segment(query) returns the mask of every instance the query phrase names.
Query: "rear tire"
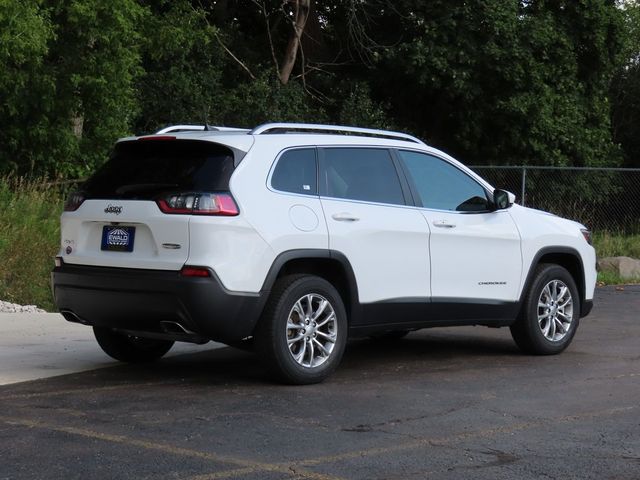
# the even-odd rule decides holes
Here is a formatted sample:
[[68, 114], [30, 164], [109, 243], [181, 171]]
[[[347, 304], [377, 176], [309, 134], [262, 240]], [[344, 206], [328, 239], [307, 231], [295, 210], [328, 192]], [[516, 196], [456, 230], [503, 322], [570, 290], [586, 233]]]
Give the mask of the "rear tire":
[[568, 347], [572, 340], [579, 325], [580, 311], [580, 298], [574, 279], [566, 269], [558, 265], [552, 264], [540, 264], [536, 269], [534, 276], [527, 293], [518, 318], [514, 324], [510, 327], [512, 336], [519, 348], [528, 354], [543, 355], [548, 355], [560, 353]]
[[144, 338], [138, 337], [115, 331], [109, 328], [103, 327], [93, 327], [94, 334], [97, 341], [104, 352], [111, 357], [122, 362], [133, 363], [139, 363], [155, 361], [163, 356], [170, 350], [174, 343], [173, 341]]
[[346, 345], [347, 335], [347, 315], [342, 299], [336, 289], [325, 279], [311, 275], [292, 275], [281, 278], [276, 282], [256, 331], [255, 340], [259, 352], [277, 378], [285, 383], [302, 385], [322, 382], [335, 370], [340, 362]]

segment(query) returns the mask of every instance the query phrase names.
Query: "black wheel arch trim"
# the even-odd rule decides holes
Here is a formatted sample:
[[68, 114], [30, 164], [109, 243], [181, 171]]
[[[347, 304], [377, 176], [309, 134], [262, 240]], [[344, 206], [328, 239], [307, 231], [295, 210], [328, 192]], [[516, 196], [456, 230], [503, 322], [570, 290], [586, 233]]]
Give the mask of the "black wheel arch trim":
[[580, 306], [581, 318], [587, 315], [591, 309], [589, 304], [586, 300], [586, 287], [584, 263], [580, 254], [575, 248], [564, 246], [548, 246], [540, 249], [534, 256], [529, 266], [529, 270], [523, 286], [519, 300], [519, 304], [523, 306], [524, 298], [533, 279], [535, 269], [543, 257], [550, 254], [569, 255], [575, 258], [578, 262], [580, 278], [575, 279], [579, 291], [580, 299]]
[[[276, 256], [266, 276], [260, 292], [265, 302], [283, 268], [288, 263], [295, 260], [332, 260], [338, 262], [343, 269], [349, 290], [348, 294], [349, 302], [348, 309], [350, 313], [350, 320], [355, 316], [360, 315], [360, 309], [358, 288], [356, 278], [352, 267], [349, 261], [345, 255], [338, 251], [327, 249], [294, 249], [282, 252]], [[315, 272], [308, 272], [312, 274]]]

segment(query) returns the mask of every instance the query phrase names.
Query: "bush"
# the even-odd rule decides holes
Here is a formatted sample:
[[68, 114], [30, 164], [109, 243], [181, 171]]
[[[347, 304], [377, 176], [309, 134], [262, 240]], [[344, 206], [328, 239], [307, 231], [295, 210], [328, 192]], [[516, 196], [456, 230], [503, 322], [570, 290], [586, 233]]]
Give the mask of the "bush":
[[640, 259], [640, 234], [632, 235], [627, 235], [605, 231], [603, 232], [596, 232], [593, 239], [598, 258], [620, 256], [625, 256]]
[[64, 195], [61, 189], [52, 187], [42, 182], [34, 182], [22, 179], [6, 178], [0, 180], [0, 256], [2, 260], [0, 270], [0, 299], [18, 304], [33, 304], [50, 311], [55, 309], [50, 289], [49, 274], [53, 266], [53, 259], [59, 248], [59, 217], [63, 207]]

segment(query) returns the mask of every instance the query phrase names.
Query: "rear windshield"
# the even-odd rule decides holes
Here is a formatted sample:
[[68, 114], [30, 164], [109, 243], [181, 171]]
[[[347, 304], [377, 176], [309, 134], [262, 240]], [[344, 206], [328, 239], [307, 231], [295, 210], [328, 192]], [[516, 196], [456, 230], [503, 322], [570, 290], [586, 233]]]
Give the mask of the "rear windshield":
[[229, 180], [234, 168], [233, 152], [226, 147], [209, 142], [186, 140], [137, 140], [118, 143], [109, 161], [103, 166], [83, 185], [82, 190], [86, 198], [152, 199], [164, 192], [212, 192], [229, 190]]

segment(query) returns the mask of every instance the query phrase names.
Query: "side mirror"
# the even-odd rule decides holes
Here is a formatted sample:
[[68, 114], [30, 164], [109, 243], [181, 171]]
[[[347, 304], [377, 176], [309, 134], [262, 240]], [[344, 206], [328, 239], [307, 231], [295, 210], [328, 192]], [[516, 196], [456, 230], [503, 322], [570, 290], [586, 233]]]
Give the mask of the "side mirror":
[[506, 209], [512, 206], [515, 200], [515, 195], [512, 193], [504, 190], [496, 189], [493, 194], [493, 202], [495, 210], [499, 210]]

